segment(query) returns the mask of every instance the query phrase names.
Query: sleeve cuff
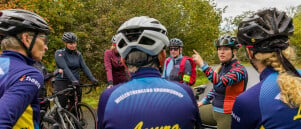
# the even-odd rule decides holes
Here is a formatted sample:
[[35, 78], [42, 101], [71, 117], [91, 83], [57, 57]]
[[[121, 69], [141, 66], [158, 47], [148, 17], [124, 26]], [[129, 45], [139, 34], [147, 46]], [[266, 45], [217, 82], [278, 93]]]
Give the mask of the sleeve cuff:
[[205, 98], [204, 98], [200, 101], [204, 104], [208, 104], [210, 102]]
[[111, 80], [109, 80], [108, 83], [108, 85], [113, 85], [113, 81]]
[[205, 62], [204, 61], [204, 65], [200, 67], [202, 71], [203, 71], [209, 67], [209, 65]]

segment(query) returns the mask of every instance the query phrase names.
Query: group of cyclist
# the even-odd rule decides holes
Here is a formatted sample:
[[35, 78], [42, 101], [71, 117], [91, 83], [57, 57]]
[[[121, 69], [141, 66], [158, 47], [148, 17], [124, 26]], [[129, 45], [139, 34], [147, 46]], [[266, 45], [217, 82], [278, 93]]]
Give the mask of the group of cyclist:
[[[301, 127], [301, 86], [301, 74], [289, 61], [295, 54], [289, 43], [289, 37], [294, 31], [292, 18], [274, 8], [260, 11], [245, 19], [239, 24], [237, 38], [232, 36], [223, 36], [216, 40], [215, 45], [221, 65], [215, 70], [207, 64], [195, 49], [192, 57], [183, 56], [182, 52], [184, 44], [180, 39], [174, 38], [170, 40], [167, 36], [167, 29], [156, 19], [145, 16], [135, 17], [128, 20], [121, 25], [112, 39], [112, 48], [106, 51], [104, 59], [107, 77], [108, 87], [100, 96], [97, 114], [98, 128], [133, 128], [137, 129], [148, 128], [181, 128], [185, 129], [202, 128], [202, 124], [215, 125], [220, 129], [286, 128], [291, 129]], [[47, 37], [50, 33], [48, 24], [42, 17], [30, 11], [12, 9], [8, 10], [0, 10], [0, 20], [1, 48], [3, 52], [0, 57], [0, 128], [39, 128], [39, 110], [38, 91], [43, 88], [44, 82], [43, 76], [39, 70], [33, 67], [33, 64], [41, 61], [44, 54], [47, 50]], [[64, 32], [62, 39], [65, 44], [65, 48], [56, 51], [55, 56], [57, 68], [54, 86], [55, 91], [63, 90], [69, 85], [80, 86], [79, 69], [83, 70], [93, 84], [99, 84], [85, 63], [81, 54], [76, 48], [77, 42], [77, 36], [71, 32]], [[241, 44], [245, 46], [247, 57], [252, 65], [260, 74], [260, 82], [246, 91], [248, 75], [245, 67], [237, 61], [236, 54]], [[195, 82], [195, 69], [202, 71], [213, 84], [213, 88], [201, 101], [197, 102], [190, 87]], [[60, 103], [64, 106], [66, 102], [66, 97], [60, 97]], [[166, 49], [169, 49], [170, 57], [166, 59]], [[81, 96], [81, 89], [77, 93]]]

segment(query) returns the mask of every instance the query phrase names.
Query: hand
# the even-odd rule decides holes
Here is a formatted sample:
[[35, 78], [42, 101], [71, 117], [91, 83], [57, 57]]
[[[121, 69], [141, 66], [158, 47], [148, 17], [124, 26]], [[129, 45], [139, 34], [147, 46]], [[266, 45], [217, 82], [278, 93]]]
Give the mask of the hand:
[[92, 80], [92, 84], [95, 86], [99, 85], [98, 84], [98, 80]]
[[107, 88], [108, 89], [113, 87], [113, 85], [108, 85]]
[[196, 53], [192, 55], [193, 60], [194, 60], [197, 65], [202, 66], [204, 65], [204, 62], [202, 58], [196, 50], [193, 50], [194, 53]]
[[202, 106], [203, 104], [203, 102], [199, 101], [197, 103], [198, 107]]
[[58, 74], [62, 74], [63, 72], [63, 70], [61, 69], [57, 69], [53, 72], [53, 76], [56, 76]]
[[63, 69], [58, 69], [58, 71], [61, 75], [63, 73]]
[[72, 81], [72, 85], [75, 86], [79, 86], [79, 84], [80, 86], [79, 81]]

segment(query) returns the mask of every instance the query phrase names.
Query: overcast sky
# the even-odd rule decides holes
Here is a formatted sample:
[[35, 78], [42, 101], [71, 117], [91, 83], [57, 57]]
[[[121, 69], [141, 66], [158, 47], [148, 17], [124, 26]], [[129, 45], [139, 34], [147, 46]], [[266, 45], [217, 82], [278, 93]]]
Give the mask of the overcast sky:
[[216, 3], [218, 8], [222, 8], [228, 5], [228, 7], [225, 14], [223, 14], [223, 17], [228, 17], [230, 16], [235, 17], [235, 16], [240, 14], [244, 11], [246, 11], [250, 10], [255, 11], [259, 9], [271, 7], [276, 7], [277, 9], [284, 10], [289, 7], [294, 6], [301, 5], [301, 0], [215, 0]]

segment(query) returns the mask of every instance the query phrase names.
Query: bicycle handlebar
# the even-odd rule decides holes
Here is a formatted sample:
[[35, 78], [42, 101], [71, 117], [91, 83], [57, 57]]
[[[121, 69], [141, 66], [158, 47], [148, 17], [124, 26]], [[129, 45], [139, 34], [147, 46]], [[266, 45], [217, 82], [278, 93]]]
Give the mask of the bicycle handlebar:
[[[85, 91], [85, 94], [88, 94], [92, 91], [92, 87], [96, 87], [96, 85], [92, 84], [80, 84], [79, 87], [89, 87], [89, 89], [86, 93]], [[75, 87], [76, 89], [76, 86], [72, 85], [68, 85], [68, 87]]]

